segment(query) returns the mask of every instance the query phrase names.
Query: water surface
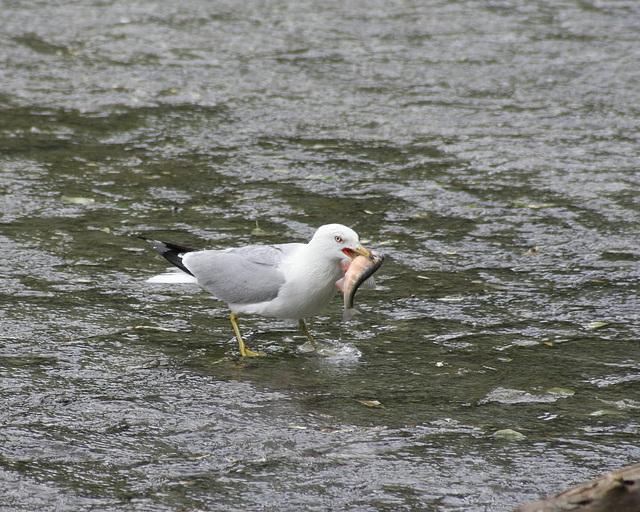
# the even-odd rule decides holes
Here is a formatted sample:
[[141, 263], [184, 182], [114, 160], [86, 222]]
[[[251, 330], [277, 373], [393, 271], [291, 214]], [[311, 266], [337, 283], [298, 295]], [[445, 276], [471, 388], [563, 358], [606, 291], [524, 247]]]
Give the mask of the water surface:
[[[3, 249], [0, 354], [0, 487], [6, 510], [182, 511], [211, 510], [505, 511], [638, 460], [640, 356], [638, 318], [640, 96], [638, 86], [640, 7], [634, 2], [244, 2], [182, 2], [8, 2], [3, 8], [0, 114], [0, 240]], [[136, 235], [143, 234], [193, 246], [218, 247], [308, 240], [316, 227], [329, 221], [353, 225], [368, 246], [387, 255], [375, 292], [360, 292], [355, 299], [364, 314], [342, 325], [340, 299], [308, 324], [319, 341], [334, 347], [338, 355], [324, 358], [301, 350], [299, 332], [271, 319], [247, 318], [241, 324], [248, 346], [267, 357], [240, 361], [225, 305], [191, 287], [150, 286], [144, 281], [166, 266]]]

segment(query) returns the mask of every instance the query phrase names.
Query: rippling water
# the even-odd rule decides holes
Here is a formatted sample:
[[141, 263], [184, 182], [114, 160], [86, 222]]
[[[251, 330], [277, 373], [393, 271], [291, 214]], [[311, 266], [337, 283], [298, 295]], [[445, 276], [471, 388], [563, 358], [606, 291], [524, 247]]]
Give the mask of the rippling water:
[[[3, 249], [0, 354], [0, 488], [6, 510], [249, 510], [468, 511], [507, 510], [638, 460], [640, 427], [639, 262], [640, 6], [635, 2], [458, 1], [338, 2], [190, 2], [10, 2], [3, 6], [0, 111], [0, 240]], [[323, 358], [300, 350], [299, 332], [268, 319], [248, 318], [241, 323], [250, 348], [263, 350], [268, 357], [240, 361], [225, 305], [192, 287], [147, 286], [145, 279], [166, 267], [135, 235], [144, 234], [202, 248], [307, 240], [318, 225], [335, 221], [354, 226], [368, 246], [388, 256], [378, 276], [379, 291], [359, 293], [355, 301], [364, 312], [353, 324], [342, 324], [339, 299], [309, 326], [319, 340], [334, 346], [337, 355]]]

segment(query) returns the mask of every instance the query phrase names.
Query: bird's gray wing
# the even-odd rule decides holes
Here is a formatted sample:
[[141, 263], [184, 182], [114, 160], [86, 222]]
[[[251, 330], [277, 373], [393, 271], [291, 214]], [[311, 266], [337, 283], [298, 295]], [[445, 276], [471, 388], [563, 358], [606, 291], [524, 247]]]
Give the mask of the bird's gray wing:
[[287, 255], [301, 244], [282, 244], [270, 246], [247, 246], [236, 249], [199, 251], [186, 254], [183, 258], [183, 263], [196, 278], [199, 285], [219, 299], [228, 303], [241, 304], [257, 303], [271, 300], [276, 297], [285, 281], [285, 274], [279, 269], [279, 265]]
[[283, 261], [288, 254], [304, 245], [299, 243], [290, 243], [286, 244], [266, 245], [253, 245], [236, 248], [228, 249], [225, 252], [237, 254], [254, 263], [272, 266], [277, 266]]

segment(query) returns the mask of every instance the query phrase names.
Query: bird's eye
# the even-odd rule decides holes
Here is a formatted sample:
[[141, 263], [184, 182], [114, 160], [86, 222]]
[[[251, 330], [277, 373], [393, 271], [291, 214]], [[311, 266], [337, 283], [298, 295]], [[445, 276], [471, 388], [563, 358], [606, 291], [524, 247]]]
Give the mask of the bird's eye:
[[334, 239], [337, 243], [341, 243], [343, 242], [343, 238], [341, 236], [337, 235], [334, 238]]

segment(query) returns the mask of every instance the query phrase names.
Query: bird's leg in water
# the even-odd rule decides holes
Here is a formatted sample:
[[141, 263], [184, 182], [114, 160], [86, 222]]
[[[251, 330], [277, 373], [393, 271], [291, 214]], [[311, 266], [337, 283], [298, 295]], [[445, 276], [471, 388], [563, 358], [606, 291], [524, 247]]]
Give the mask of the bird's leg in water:
[[304, 319], [300, 319], [299, 322], [299, 326], [302, 331], [308, 338], [311, 344], [314, 348], [314, 350], [318, 350], [318, 348], [319, 348], [314, 339], [308, 330], [305, 321], [304, 323]]
[[230, 316], [230, 319], [236, 335], [237, 339], [239, 343], [239, 347], [242, 357], [246, 357], [247, 356], [252, 357], [264, 355], [262, 352], [255, 352], [247, 349], [242, 339], [239, 329], [237, 321], [237, 316], [232, 312]]

